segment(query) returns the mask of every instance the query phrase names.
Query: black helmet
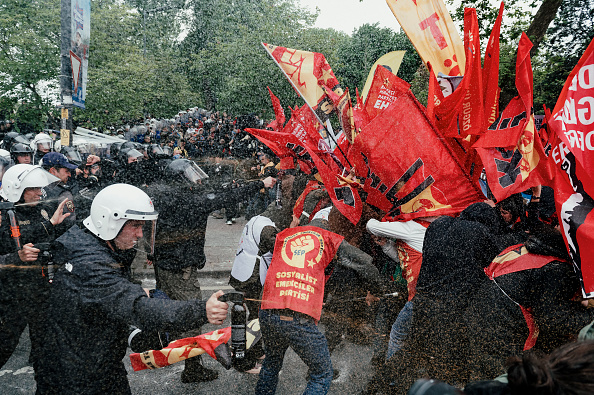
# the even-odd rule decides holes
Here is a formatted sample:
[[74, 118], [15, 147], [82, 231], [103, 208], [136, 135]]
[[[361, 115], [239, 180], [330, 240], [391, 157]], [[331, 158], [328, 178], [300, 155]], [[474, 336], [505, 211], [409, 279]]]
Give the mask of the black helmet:
[[33, 158], [33, 151], [30, 146], [22, 143], [16, 143], [11, 146], [10, 150], [11, 156], [11, 158], [15, 164], [19, 164], [18, 157], [25, 156], [29, 155], [30, 159], [29, 164], [32, 164]]
[[186, 159], [175, 159], [168, 164], [164, 171], [165, 176], [172, 180], [181, 181], [185, 183], [197, 184], [208, 178], [208, 175], [193, 161]]
[[9, 132], [4, 136], [3, 143], [3, 148], [9, 151], [14, 144], [20, 143], [24, 144], [29, 145], [29, 141], [22, 135], [18, 133], [13, 131], [14, 132]]
[[164, 159], [170, 157], [170, 155], [166, 154], [163, 148], [158, 144], [148, 144], [145, 148], [148, 154], [149, 158], [158, 159]]
[[69, 162], [77, 165], [78, 166], [82, 164], [83, 162], [82, 156], [77, 148], [73, 146], [61, 146], [60, 153], [61, 153], [66, 156]]

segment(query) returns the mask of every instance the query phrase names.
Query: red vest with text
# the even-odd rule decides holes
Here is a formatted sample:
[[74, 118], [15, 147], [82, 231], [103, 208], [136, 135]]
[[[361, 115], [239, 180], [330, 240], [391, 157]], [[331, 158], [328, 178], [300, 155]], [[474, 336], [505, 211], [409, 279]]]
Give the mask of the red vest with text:
[[[518, 272], [525, 270], [542, 268], [549, 263], [555, 261], [563, 261], [559, 258], [529, 253], [524, 244], [520, 244], [509, 247], [499, 254], [488, 267], [484, 269], [485, 274], [493, 281], [498, 277], [502, 275]], [[531, 307], [526, 308], [514, 301], [520, 308], [524, 316], [529, 331], [529, 335], [524, 344], [524, 351], [531, 349], [536, 343], [539, 332], [537, 324], [534, 320]]]
[[261, 309], [288, 309], [311, 316], [316, 320], [320, 319], [323, 301], [325, 281], [326, 281], [324, 270], [333, 259], [340, 244], [344, 238], [339, 235], [317, 227], [307, 226], [285, 229], [277, 235], [273, 256], [265, 281]]

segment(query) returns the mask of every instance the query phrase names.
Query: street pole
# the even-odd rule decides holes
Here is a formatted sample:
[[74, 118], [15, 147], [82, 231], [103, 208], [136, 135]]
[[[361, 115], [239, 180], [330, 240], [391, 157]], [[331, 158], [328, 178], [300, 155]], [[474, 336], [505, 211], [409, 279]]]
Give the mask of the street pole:
[[62, 146], [72, 146], [72, 131], [73, 127], [72, 118], [73, 103], [72, 98], [72, 70], [70, 61], [71, 33], [71, 18], [72, 14], [71, 5], [71, 0], [61, 0], [61, 62], [60, 85], [62, 103], [60, 137]]

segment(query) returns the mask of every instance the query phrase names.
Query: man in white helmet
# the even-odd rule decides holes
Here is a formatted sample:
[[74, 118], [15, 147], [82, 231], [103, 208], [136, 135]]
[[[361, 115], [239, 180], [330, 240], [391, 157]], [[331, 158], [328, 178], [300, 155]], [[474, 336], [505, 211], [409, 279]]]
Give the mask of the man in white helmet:
[[199, 327], [208, 322], [221, 325], [227, 314], [227, 304], [217, 300], [224, 292], [218, 291], [208, 301], [194, 300], [180, 301], [149, 298], [141, 286], [131, 282], [130, 266], [136, 254], [136, 247], [141, 238], [149, 243], [146, 249], [151, 250], [154, 243], [154, 231], [158, 215], [149, 196], [138, 188], [125, 184], [115, 184], [105, 188], [96, 195], [92, 203], [90, 216], [83, 221], [84, 229], [74, 226], [55, 241], [54, 262], [64, 265], [56, 272], [53, 283], [47, 331], [53, 335], [44, 348], [43, 369], [38, 378], [38, 393], [65, 394], [110, 394], [131, 393], [122, 361], [126, 353], [130, 324], [144, 331], [183, 331]]
[[2, 218], [0, 231], [0, 368], [5, 364], [18, 344], [21, 335], [28, 324], [32, 347], [30, 359], [36, 372], [38, 368], [38, 355], [46, 333], [44, 314], [47, 310], [47, 302], [50, 286], [47, 262], [40, 259], [40, 249], [35, 247], [53, 241], [56, 236], [55, 229], [70, 214], [63, 214], [65, 200], [53, 211], [41, 204], [42, 188], [58, 179], [38, 166], [27, 164], [18, 164], [9, 168], [4, 175], [0, 195], [5, 202], [16, 204], [12, 210], [2, 209]]
[[44, 133], [38, 133], [30, 143], [30, 147], [34, 150], [33, 163], [41, 165], [41, 161], [43, 157], [53, 149], [53, 140], [48, 134]]

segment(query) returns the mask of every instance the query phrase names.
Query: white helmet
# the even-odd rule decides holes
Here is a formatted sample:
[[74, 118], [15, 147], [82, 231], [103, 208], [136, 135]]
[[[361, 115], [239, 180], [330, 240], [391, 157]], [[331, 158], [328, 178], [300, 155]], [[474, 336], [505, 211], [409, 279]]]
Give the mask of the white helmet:
[[113, 184], [101, 190], [95, 197], [92, 202], [90, 214], [83, 222], [84, 226], [95, 235], [103, 240], [114, 240], [127, 220], [133, 220], [156, 221], [158, 215], [149, 196], [140, 189], [134, 186], [126, 184]]
[[44, 133], [38, 133], [31, 142], [30, 147], [35, 151], [39, 150], [38, 149], [38, 145], [42, 145], [43, 146], [50, 152], [53, 147], [53, 142], [52, 138], [48, 135]]
[[7, 169], [2, 180], [2, 186], [0, 190], [0, 196], [10, 202], [16, 203], [20, 200], [23, 192], [27, 188], [41, 188], [60, 180], [60, 179], [51, 174], [38, 165], [24, 164], [17, 164]]
[[10, 152], [4, 149], [0, 149], [0, 157], [7, 159], [10, 163], [11, 160], [11, 157]]

